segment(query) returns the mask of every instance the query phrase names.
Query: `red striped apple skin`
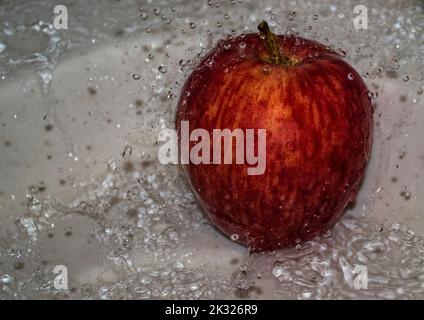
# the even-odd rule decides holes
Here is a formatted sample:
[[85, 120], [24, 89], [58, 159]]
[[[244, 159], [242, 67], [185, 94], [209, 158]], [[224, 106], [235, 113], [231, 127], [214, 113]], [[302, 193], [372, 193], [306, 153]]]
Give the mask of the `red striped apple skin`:
[[222, 164], [193, 164], [183, 165], [183, 169], [193, 189], [211, 222], [222, 232], [233, 239], [255, 251], [266, 251], [294, 245], [313, 238], [332, 226], [355, 197], [369, 158], [373, 131], [373, 111], [367, 88], [359, 74], [338, 55], [319, 43], [293, 36], [277, 36], [281, 52], [296, 63], [290, 66], [268, 63], [263, 60], [268, 53], [260, 34], [249, 34], [222, 41], [198, 64], [185, 83], [179, 102], [176, 115], [176, 129], [181, 140], [181, 121], [189, 121], [190, 131], [199, 128], [207, 129], [212, 138], [212, 129], [266, 129], [266, 169], [264, 175], [247, 175], [247, 168], [253, 166], [245, 164]]

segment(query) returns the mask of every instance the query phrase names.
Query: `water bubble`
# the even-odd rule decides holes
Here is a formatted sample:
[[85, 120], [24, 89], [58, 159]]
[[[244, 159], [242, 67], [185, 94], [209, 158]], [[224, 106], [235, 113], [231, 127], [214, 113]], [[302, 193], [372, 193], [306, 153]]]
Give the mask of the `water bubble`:
[[155, 15], [160, 15], [161, 12], [159, 8], [155, 8], [153, 11]]
[[162, 65], [160, 65], [158, 69], [161, 73], [166, 73], [168, 71], [166, 66]]
[[67, 226], [66, 228], [65, 226], [65, 235], [67, 236], [71, 236], [72, 234], [72, 230], [73, 230], [71, 226]]
[[238, 290], [245, 291], [249, 290], [251, 286], [251, 283], [244, 278], [243, 278], [236, 280], [235, 286]]
[[133, 190], [129, 190], [126, 192], [126, 196], [125, 196], [127, 200], [131, 201], [135, 199], [136, 195], [136, 194]]
[[146, 12], [142, 9], [140, 9], [140, 14], [139, 14], [141, 19], [143, 20], [147, 20], [148, 18], [148, 13]]
[[112, 171], [117, 171], [118, 168], [114, 159], [113, 158], [109, 160], [107, 164], [108, 169]]
[[13, 258], [19, 259], [22, 255], [22, 250], [20, 249], [12, 249], [10, 252], [10, 256]]
[[178, 260], [174, 262], [173, 267], [177, 270], [183, 270], [185, 266], [184, 265], [181, 261]]
[[285, 267], [281, 261], [277, 261], [273, 263], [271, 272], [273, 276], [274, 277], [280, 282], [292, 281], [293, 280], [289, 270]]
[[351, 73], [350, 72], [347, 76], [348, 79], [350, 80], [354, 80], [354, 75]]
[[410, 79], [411, 78], [407, 75], [406, 75], [401, 79], [405, 82], [408, 82]]
[[277, 278], [281, 277], [284, 273], [284, 268], [278, 263], [276, 263], [272, 269], [272, 275]]
[[411, 197], [411, 193], [408, 191], [405, 190], [401, 191], [400, 195], [406, 200], [409, 200]]
[[141, 76], [139, 73], [134, 73], [132, 76], [133, 79], [136, 80], [140, 80]]
[[123, 150], [122, 155], [123, 158], [127, 158], [131, 156], [132, 152], [132, 147], [128, 145], [126, 145]]
[[322, 236], [325, 238], [327, 238], [331, 237], [332, 231], [331, 233], [331, 229], [327, 229], [323, 232]]
[[239, 235], [237, 234], [232, 234], [230, 237], [232, 241], [237, 241], [239, 239]]
[[0, 42], [0, 52], [1, 54], [4, 50], [5, 52], [6, 46], [4, 43]]
[[7, 274], [5, 274], [0, 277], [0, 283], [7, 285], [12, 283], [14, 280], [15, 279], [11, 276]]
[[224, 14], [224, 19], [228, 20], [230, 17], [231, 16], [227, 13]]
[[368, 97], [371, 99], [376, 99], [378, 96], [378, 92], [373, 92], [369, 91], [368, 93]]
[[52, 78], [52, 72], [51, 74], [50, 70], [44, 70], [39, 73], [39, 74], [44, 84], [47, 85], [51, 82]]
[[190, 22], [189, 25], [190, 29], [195, 29], [196, 28], [196, 24], [194, 22]]
[[313, 20], [317, 20], [318, 19], [318, 15], [315, 14], [313, 17]]
[[393, 62], [392, 60], [391, 67], [393, 70], [398, 70], [400, 68], [400, 64], [396, 61], [398, 60], [394, 60]]
[[105, 287], [100, 287], [98, 291], [98, 294], [101, 299], [108, 299], [109, 297], [109, 288]]
[[300, 251], [302, 249], [302, 245], [301, 244], [297, 244], [295, 247], [296, 250]]
[[83, 296], [88, 297], [90, 297], [91, 293], [92, 293], [92, 289], [89, 283], [83, 283], [81, 286], [80, 290], [83, 295]]
[[223, 47], [225, 47], [223, 48], [227, 50], [231, 48], [231, 44], [229, 43], [225, 43]]
[[4, 121], [2, 121], [1, 124], [1, 126], [6, 127], [7, 125], [8, 124]]

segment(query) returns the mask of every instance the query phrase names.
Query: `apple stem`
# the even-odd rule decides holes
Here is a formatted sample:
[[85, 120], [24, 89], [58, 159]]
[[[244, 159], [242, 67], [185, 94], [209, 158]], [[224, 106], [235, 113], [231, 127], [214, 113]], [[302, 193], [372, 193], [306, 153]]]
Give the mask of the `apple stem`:
[[278, 38], [270, 29], [268, 24], [266, 21], [262, 21], [258, 26], [258, 29], [263, 37], [264, 37], [265, 43], [267, 50], [270, 55], [269, 59], [265, 60], [270, 60], [269, 62], [279, 65], [283, 65], [288, 66], [292, 65], [292, 61], [287, 57], [282, 54], [280, 50]]

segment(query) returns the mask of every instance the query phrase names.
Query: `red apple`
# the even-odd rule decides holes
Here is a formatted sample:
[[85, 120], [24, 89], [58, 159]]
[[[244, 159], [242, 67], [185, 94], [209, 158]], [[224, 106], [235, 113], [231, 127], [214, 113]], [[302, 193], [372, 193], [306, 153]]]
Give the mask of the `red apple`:
[[[357, 72], [339, 55], [322, 44], [293, 35], [274, 35], [263, 21], [258, 27], [260, 33], [243, 35], [220, 41], [195, 68], [186, 82], [179, 101], [176, 117], [176, 130], [181, 141], [181, 121], [189, 121], [190, 132], [197, 128], [204, 128], [212, 135], [212, 129], [266, 129], [266, 171], [261, 175], [249, 175], [247, 170], [251, 165], [234, 163], [230, 164], [184, 164], [183, 168], [192, 188], [213, 224], [226, 235], [255, 251], [272, 250], [293, 245], [313, 238], [333, 225], [349, 203], [354, 200], [370, 154], [373, 128], [373, 110], [365, 83]], [[191, 141], [190, 148], [196, 143]]]

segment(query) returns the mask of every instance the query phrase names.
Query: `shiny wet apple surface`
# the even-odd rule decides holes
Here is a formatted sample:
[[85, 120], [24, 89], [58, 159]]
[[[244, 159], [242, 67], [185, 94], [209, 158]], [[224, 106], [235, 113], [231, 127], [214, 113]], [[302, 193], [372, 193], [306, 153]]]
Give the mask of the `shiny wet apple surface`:
[[[256, 129], [266, 129], [266, 168], [263, 174], [249, 175], [246, 168], [252, 167], [249, 163], [213, 164], [184, 164], [183, 168], [192, 188], [212, 223], [228, 237], [256, 251], [271, 250], [294, 245], [313, 238], [332, 226], [341, 215], [349, 203], [354, 200], [365, 171], [371, 148], [373, 127], [373, 111], [367, 87], [359, 75], [338, 53], [316, 42], [293, 35], [274, 35], [264, 21], [258, 27], [261, 32], [238, 36], [220, 41], [215, 48], [204, 57], [188, 78], [181, 94], [176, 115], [176, 127], [181, 141], [181, 121], [188, 121], [190, 133], [197, 128], [205, 129], [212, 134], [213, 129]], [[209, 152], [212, 160], [213, 143]], [[190, 142], [190, 148], [194, 146], [197, 142]], [[232, 143], [234, 156], [236, 143]]]

